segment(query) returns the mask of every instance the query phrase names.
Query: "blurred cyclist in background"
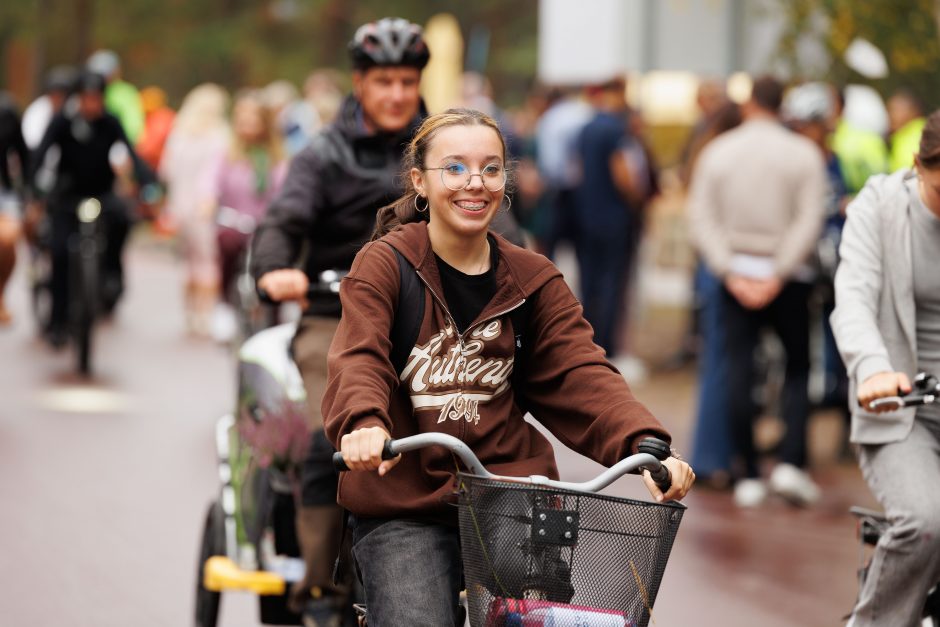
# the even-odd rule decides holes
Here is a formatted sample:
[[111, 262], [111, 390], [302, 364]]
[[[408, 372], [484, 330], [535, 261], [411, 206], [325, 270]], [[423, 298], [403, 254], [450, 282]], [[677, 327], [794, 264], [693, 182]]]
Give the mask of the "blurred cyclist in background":
[[46, 73], [43, 83], [43, 94], [30, 103], [23, 113], [22, 122], [22, 133], [27, 146], [32, 150], [38, 146], [53, 116], [63, 110], [67, 100], [72, 93], [79, 77], [79, 72], [70, 66], [55, 66]]
[[25, 191], [23, 175], [27, 166], [28, 152], [21, 130], [19, 114], [15, 104], [9, 94], [0, 91], [0, 326], [8, 324], [11, 320], [11, 316], [4, 303], [3, 292], [16, 262], [16, 244], [21, 231], [22, 202]]
[[[61, 154], [56, 169], [54, 185], [47, 198], [46, 208], [51, 220], [52, 292], [52, 309], [49, 329], [45, 330], [50, 343], [57, 348], [64, 344], [68, 309], [68, 239], [79, 228], [75, 210], [82, 198], [97, 197], [102, 207], [101, 219], [106, 238], [101, 291], [104, 311], [111, 311], [123, 291], [123, 271], [121, 256], [130, 224], [130, 214], [126, 202], [114, 193], [118, 170], [127, 167], [125, 161], [130, 158], [137, 183], [144, 184], [155, 182], [154, 175], [137, 156], [117, 119], [105, 111], [104, 100], [105, 80], [95, 73], [85, 73], [79, 81], [76, 112], [65, 111], [54, 116], [30, 163], [29, 180], [35, 190], [37, 173], [51, 147], [57, 146]], [[124, 145], [123, 156], [115, 149], [116, 145]]]
[[[305, 301], [309, 284], [316, 283], [321, 272], [332, 269], [348, 270], [357, 251], [371, 238], [377, 211], [402, 193], [398, 177], [403, 150], [426, 113], [418, 90], [422, 71], [431, 56], [419, 26], [399, 18], [385, 18], [359, 27], [349, 45], [353, 66], [353, 94], [345, 99], [336, 120], [313, 137], [311, 143], [293, 158], [281, 193], [274, 201], [256, 233], [253, 245], [253, 270], [258, 288], [274, 301]], [[332, 448], [324, 434], [320, 405], [326, 382], [326, 355], [341, 314], [338, 295], [318, 295], [308, 303], [293, 342], [293, 355], [303, 376], [309, 408], [309, 426], [312, 432], [311, 446], [303, 473], [302, 505], [297, 520], [298, 537], [307, 569], [305, 578], [292, 589], [291, 604], [297, 610], [304, 610], [308, 625], [337, 625], [347, 600], [347, 590], [332, 584], [331, 570], [341, 541], [343, 512], [336, 503], [337, 477], [331, 462]], [[296, 267], [303, 244], [307, 245], [307, 256], [303, 270]]]

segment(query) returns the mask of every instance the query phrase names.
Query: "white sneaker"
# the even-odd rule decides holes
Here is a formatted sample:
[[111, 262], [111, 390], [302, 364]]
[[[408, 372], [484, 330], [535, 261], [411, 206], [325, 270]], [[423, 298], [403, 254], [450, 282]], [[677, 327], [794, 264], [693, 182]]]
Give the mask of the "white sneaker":
[[212, 338], [217, 342], [222, 343], [226, 343], [232, 340], [237, 332], [238, 328], [238, 323], [235, 312], [232, 307], [224, 303], [218, 303], [213, 310], [209, 326], [209, 331]]
[[820, 491], [818, 487], [806, 472], [793, 465], [785, 463], [781, 463], [776, 466], [771, 474], [769, 482], [772, 491], [794, 504], [805, 506], [815, 504], [820, 499]]
[[764, 483], [759, 479], [743, 479], [736, 482], [734, 489], [734, 501], [737, 506], [741, 508], [753, 508], [759, 506], [766, 499], [768, 491]]
[[613, 358], [609, 361], [614, 367], [618, 369], [628, 383], [632, 385], [637, 385], [641, 384], [647, 380], [649, 375], [648, 370], [642, 360], [632, 355], [625, 355]]

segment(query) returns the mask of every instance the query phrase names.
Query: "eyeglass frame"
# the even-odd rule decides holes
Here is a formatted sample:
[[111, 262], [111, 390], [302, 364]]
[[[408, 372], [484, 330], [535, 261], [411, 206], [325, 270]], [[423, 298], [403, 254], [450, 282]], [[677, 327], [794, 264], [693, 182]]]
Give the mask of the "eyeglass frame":
[[[481, 180], [481, 185], [488, 191], [492, 193], [498, 192], [504, 189], [508, 183], [509, 173], [508, 168], [504, 167], [500, 168], [504, 175], [503, 183], [498, 189], [492, 190], [486, 187], [482, 172], [474, 173], [469, 173], [467, 181], [463, 187], [456, 189], [450, 188], [444, 181], [443, 172], [450, 166], [432, 167], [423, 168], [424, 171], [441, 170], [440, 176], [442, 185], [447, 189], [451, 191], [459, 191], [464, 190], [471, 184], [473, 176], [479, 176]], [[484, 167], [496, 164], [492, 163]]]

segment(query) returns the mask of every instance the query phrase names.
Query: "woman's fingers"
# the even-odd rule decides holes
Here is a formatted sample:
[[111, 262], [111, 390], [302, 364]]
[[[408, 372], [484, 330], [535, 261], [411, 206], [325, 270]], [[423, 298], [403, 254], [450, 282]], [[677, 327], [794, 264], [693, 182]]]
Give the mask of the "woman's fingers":
[[910, 381], [906, 374], [901, 372], [883, 372], [873, 375], [860, 384], [857, 395], [859, 404], [864, 408], [870, 411], [880, 412], [891, 411], [898, 408], [892, 405], [887, 405], [880, 408], [872, 408], [871, 403], [877, 399], [895, 396], [908, 393], [912, 390]]
[[[690, 465], [683, 461], [672, 457], [663, 461], [663, 465], [667, 467], [670, 471], [672, 481], [672, 485], [663, 495], [663, 501], [680, 500], [686, 496], [694, 483], [695, 479], [695, 475]], [[647, 485], [654, 498], [662, 493], [646, 472], [643, 479], [648, 479]]]
[[394, 466], [398, 464], [401, 459], [401, 453], [395, 457], [389, 460], [384, 460], [380, 465], [378, 469], [378, 474], [382, 476], [386, 475]]
[[[379, 427], [367, 427], [369, 428], [358, 429], [342, 437], [340, 450], [349, 469], [356, 471], [365, 470], [369, 471], [378, 469], [383, 464], [382, 453], [386, 442], [390, 437], [387, 431]], [[386, 470], [390, 469], [395, 464], [391, 464]]]

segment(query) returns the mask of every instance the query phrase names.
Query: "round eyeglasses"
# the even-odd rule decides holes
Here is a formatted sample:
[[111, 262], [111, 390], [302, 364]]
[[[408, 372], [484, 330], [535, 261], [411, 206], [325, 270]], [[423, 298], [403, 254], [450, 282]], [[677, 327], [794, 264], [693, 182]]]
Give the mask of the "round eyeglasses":
[[441, 167], [433, 168], [425, 168], [425, 170], [440, 170], [442, 184], [448, 189], [452, 191], [462, 190], [469, 186], [474, 176], [479, 176], [485, 189], [491, 192], [500, 191], [505, 186], [507, 179], [506, 170], [497, 163], [492, 163], [484, 166], [481, 172], [473, 174], [465, 164], [458, 162], [453, 162]]

